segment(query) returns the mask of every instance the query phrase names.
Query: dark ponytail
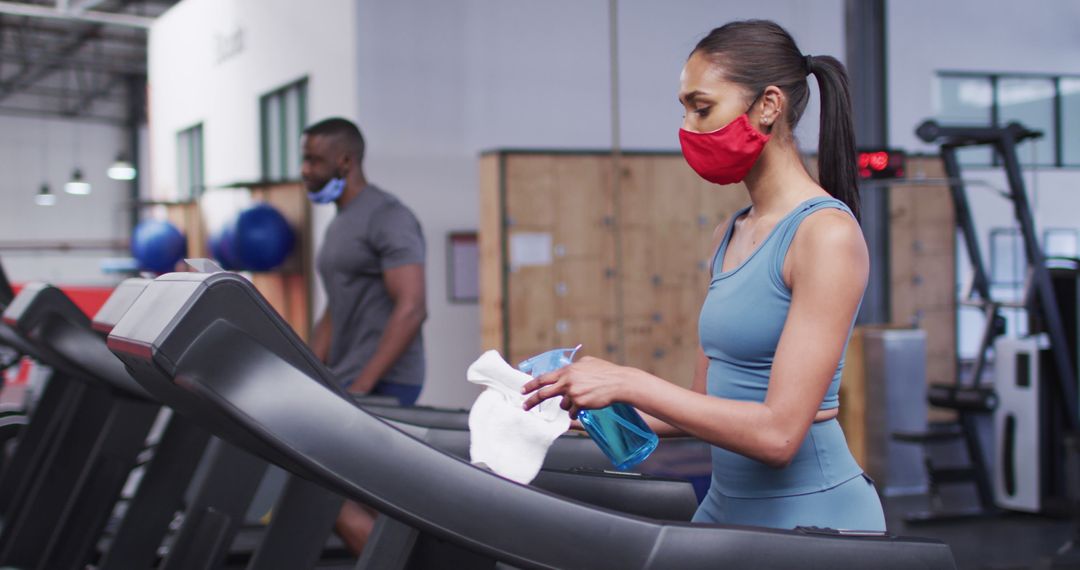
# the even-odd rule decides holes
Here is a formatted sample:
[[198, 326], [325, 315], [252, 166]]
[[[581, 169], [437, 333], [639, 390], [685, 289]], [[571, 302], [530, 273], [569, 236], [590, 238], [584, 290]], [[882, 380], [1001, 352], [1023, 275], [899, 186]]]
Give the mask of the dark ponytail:
[[847, 75], [842, 64], [831, 56], [804, 56], [786, 30], [772, 21], [748, 20], [729, 23], [713, 30], [697, 44], [692, 53], [702, 52], [723, 69], [726, 79], [743, 87], [750, 93], [759, 94], [768, 86], [773, 85], [786, 92], [788, 103], [785, 119], [792, 133], [800, 120], [809, 99], [808, 75], [813, 74], [817, 78], [821, 97], [821, 123], [818, 148], [819, 182], [828, 193], [845, 203], [858, 218], [860, 214], [853, 124]]
[[821, 101], [819, 140], [818, 147], [819, 182], [830, 194], [846, 203], [858, 219], [860, 214], [855, 143], [848, 78], [843, 64], [832, 56], [806, 56], [808, 70], [817, 78]]

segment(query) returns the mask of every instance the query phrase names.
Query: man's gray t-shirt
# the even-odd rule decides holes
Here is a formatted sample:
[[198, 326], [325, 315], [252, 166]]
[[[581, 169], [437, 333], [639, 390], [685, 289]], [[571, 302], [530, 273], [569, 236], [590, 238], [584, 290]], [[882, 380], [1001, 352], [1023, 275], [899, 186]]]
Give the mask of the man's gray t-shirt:
[[[368, 185], [336, 215], [327, 229], [324, 242], [317, 258], [317, 266], [328, 296], [327, 312], [332, 322], [331, 347], [327, 364], [344, 386], [352, 383], [375, 352], [394, 306], [385, 286], [382, 273], [386, 270], [410, 264], [423, 264], [425, 259], [425, 244], [420, 225], [411, 211], [396, 198], [372, 185]], [[425, 370], [422, 338], [419, 332], [404, 352], [379, 381], [394, 384], [419, 385], [423, 382]]]

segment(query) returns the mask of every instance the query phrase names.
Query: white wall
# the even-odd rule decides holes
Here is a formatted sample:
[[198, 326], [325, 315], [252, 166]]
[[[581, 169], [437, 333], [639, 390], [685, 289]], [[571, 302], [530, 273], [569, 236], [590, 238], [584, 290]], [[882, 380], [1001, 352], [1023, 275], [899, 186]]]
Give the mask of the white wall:
[[[128, 183], [111, 180], [106, 175], [107, 168], [128, 145], [125, 128], [101, 123], [55, 119], [2, 116], [0, 120], [0, 170], [4, 175], [0, 182], [0, 242], [13, 245], [47, 242], [104, 242], [127, 239], [130, 230], [128, 212], [130, 200]], [[100, 271], [101, 258], [129, 255], [123, 251], [24, 251], [2, 250], [0, 259], [9, 278], [14, 282], [43, 280], [62, 285], [108, 285], [119, 280]], [[64, 193], [63, 184], [70, 179], [74, 167], [81, 168], [84, 178], [93, 186], [91, 195], [79, 196]], [[48, 183], [57, 199], [55, 206], [43, 207], [35, 204], [34, 197], [43, 183]]]
[[[330, 115], [355, 116], [355, 53], [354, 2], [350, 0], [319, 0], [317, 10], [310, 3], [285, 0], [183, 0], [156, 21], [149, 34], [149, 88], [152, 173], [152, 195], [165, 200], [176, 196], [176, 136], [179, 131], [202, 121], [205, 150], [205, 181], [210, 186], [257, 179], [260, 174], [259, 117], [258, 97], [303, 77], [308, 76], [308, 119]], [[215, 47], [220, 38], [234, 37], [239, 29], [242, 40], [239, 52], [219, 62]]]
[[[937, 112], [934, 106], [935, 77], [939, 71], [1065, 74], [1080, 74], [1080, 4], [1047, 0], [1016, 2], [1009, 0], [907, 0], [887, 2], [889, 144], [913, 152], [937, 152], [935, 147], [921, 143], [913, 133], [917, 125]], [[1080, 185], [1080, 169], [1026, 168], [1025, 178], [1039, 235], [1048, 227], [1080, 229], [1080, 221], [1075, 214], [1080, 203], [1076, 190]], [[1001, 169], [964, 168], [964, 177], [977, 182], [968, 191], [975, 222], [979, 230], [982, 255], [989, 271], [990, 229], [1014, 226], [1011, 203], [998, 196], [992, 188], [1004, 190], [1008, 187]], [[975, 356], [981, 319], [973, 311], [961, 310], [959, 348], [962, 356]], [[962, 255], [957, 279], [963, 284], [970, 280], [970, 269]], [[1011, 323], [1011, 335], [1023, 329]], [[1021, 153], [1021, 161], [1030, 156]]]

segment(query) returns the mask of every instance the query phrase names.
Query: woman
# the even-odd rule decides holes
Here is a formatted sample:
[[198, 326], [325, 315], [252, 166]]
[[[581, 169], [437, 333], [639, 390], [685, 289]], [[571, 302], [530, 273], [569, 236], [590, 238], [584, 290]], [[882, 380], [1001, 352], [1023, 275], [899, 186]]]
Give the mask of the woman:
[[[884, 516], [873, 484], [853, 459], [836, 418], [842, 358], [866, 284], [870, 261], [858, 222], [855, 154], [847, 78], [842, 64], [830, 56], [804, 56], [784, 28], [768, 21], [743, 21], [716, 28], [696, 46], [682, 70], [680, 100], [686, 111], [679, 139], [687, 162], [701, 177], [718, 184], [745, 183], [752, 203], [716, 229], [711, 285], [701, 311], [699, 330], [701, 341], [692, 391], [643, 372], [590, 357], [526, 384], [526, 410], [548, 398], [563, 395], [563, 406], [575, 418], [578, 411], [625, 401], [643, 412], [659, 435], [694, 435], [712, 444], [713, 477], [710, 490], [693, 521], [787, 528], [806, 526], [885, 531]], [[793, 133], [809, 99], [808, 75], [816, 77], [822, 98], [818, 183], [804, 170]]]

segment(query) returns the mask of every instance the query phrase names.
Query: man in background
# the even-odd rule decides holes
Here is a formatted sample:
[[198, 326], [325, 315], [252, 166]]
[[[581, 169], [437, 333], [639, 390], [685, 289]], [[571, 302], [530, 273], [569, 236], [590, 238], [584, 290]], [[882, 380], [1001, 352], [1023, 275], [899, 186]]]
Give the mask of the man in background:
[[[425, 243], [419, 223], [413, 213], [394, 196], [367, 182], [361, 167], [366, 143], [356, 125], [343, 118], [330, 118], [305, 128], [301, 141], [302, 153], [301, 175], [312, 202], [336, 205], [336, 214], [327, 229], [323, 245], [317, 256], [317, 267], [325, 288], [329, 304], [313, 330], [311, 345], [316, 355], [325, 363], [348, 391], [359, 394], [377, 394], [395, 397], [404, 405], [413, 405], [420, 394], [425, 371], [421, 326], [426, 318], [425, 283]], [[366, 542], [378, 513], [366, 506], [346, 500], [335, 527], [350, 549], [358, 554]]]

